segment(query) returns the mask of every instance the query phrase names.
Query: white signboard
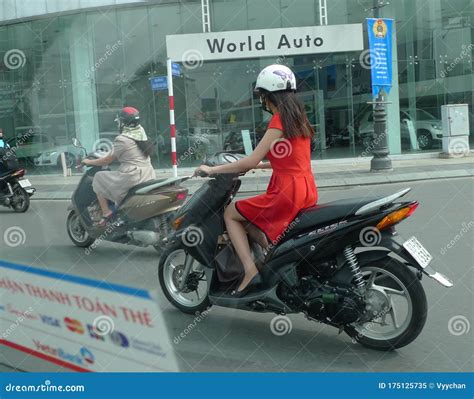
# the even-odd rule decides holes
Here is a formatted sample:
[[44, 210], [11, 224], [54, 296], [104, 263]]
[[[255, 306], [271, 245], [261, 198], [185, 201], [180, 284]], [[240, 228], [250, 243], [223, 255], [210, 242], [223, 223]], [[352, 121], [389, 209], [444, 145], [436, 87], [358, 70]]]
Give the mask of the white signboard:
[[174, 61], [195, 63], [196, 61], [263, 57], [282, 56], [323, 53], [346, 52], [363, 50], [363, 31], [362, 24], [347, 24], [343, 25], [314, 26], [303, 27], [237, 31], [202, 33], [198, 33], [166, 36], [167, 55]]
[[248, 156], [249, 155], [253, 152], [253, 148], [249, 130], [241, 130], [242, 139], [243, 141], [245, 154]]
[[156, 371], [177, 371], [178, 369], [166, 327], [158, 306], [148, 291], [24, 266], [0, 261], [0, 344], [13, 349], [14, 358], [18, 359], [17, 353], [24, 353], [23, 360], [19, 366], [17, 360], [10, 360], [11, 365], [27, 371], [34, 371], [26, 360], [31, 356], [68, 370], [81, 371], [133, 372]]

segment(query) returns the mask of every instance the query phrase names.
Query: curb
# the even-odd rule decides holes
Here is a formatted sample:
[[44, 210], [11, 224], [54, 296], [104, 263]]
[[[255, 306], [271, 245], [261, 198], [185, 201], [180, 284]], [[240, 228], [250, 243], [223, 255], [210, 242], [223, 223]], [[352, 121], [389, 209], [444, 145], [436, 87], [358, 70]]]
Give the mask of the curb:
[[[465, 168], [460, 170], [430, 171], [405, 174], [395, 174], [385, 175], [384, 172], [370, 174], [366, 176], [357, 176], [349, 178], [322, 178], [316, 179], [318, 189], [343, 188], [347, 187], [376, 185], [418, 181], [424, 181], [444, 179], [474, 177], [474, 172]], [[41, 188], [37, 186], [37, 191], [31, 200], [70, 200], [73, 191], [53, 191], [41, 193]], [[244, 180], [243, 178], [239, 194], [251, 194], [264, 192], [267, 187], [269, 176], [265, 179], [258, 179], [258, 182], [253, 184]], [[190, 183], [184, 184], [189, 189], [189, 193], [192, 194], [202, 185], [198, 181]], [[245, 179], [250, 180], [250, 178]]]

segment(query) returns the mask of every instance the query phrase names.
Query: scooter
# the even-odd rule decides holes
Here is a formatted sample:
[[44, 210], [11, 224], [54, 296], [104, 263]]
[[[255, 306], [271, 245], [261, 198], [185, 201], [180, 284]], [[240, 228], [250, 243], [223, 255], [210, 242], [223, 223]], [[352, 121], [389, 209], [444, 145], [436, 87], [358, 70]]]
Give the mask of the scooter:
[[[100, 220], [101, 211], [91, 184], [96, 173], [103, 170], [110, 170], [106, 167], [93, 166], [87, 167], [71, 199], [71, 203], [68, 208], [67, 231], [72, 242], [79, 247], [91, 247], [96, 240], [100, 241], [104, 240], [143, 247], [152, 246], [160, 252], [170, 233], [170, 223], [173, 214], [183, 203], [187, 197], [188, 189], [179, 184], [188, 178], [174, 178], [153, 180], [142, 183], [130, 189], [125, 198], [118, 205], [110, 204], [115, 213], [106, 226], [100, 226], [96, 223]], [[88, 159], [97, 159], [105, 155], [102, 151], [89, 154], [77, 139], [73, 139], [73, 144], [77, 147], [81, 148]]]
[[29, 208], [30, 202], [30, 197], [34, 194], [36, 190], [32, 185], [28, 179], [24, 178], [26, 172], [25, 169], [20, 168], [16, 168], [0, 174], [0, 204], [6, 207], [12, 208], [15, 212], [22, 213], [26, 212]]
[[[175, 236], [161, 256], [159, 264], [159, 283], [169, 302], [184, 313], [202, 312], [212, 305], [234, 308], [255, 312], [271, 312], [281, 315], [301, 313], [311, 320], [332, 326], [348, 334], [354, 341], [371, 348], [386, 351], [406, 346], [420, 334], [427, 318], [427, 300], [421, 281], [423, 276], [428, 276], [447, 288], [453, 286], [452, 282], [432, 268], [432, 257], [415, 236], [405, 240], [396, 233], [396, 225], [411, 215], [419, 205], [416, 201], [396, 202], [411, 190], [406, 189], [386, 197], [347, 199], [315, 205], [301, 211], [276, 242], [271, 243], [266, 254], [254, 242], [250, 242], [263, 283], [241, 297], [232, 294], [241, 280], [238, 276], [229, 280], [230, 266], [238, 260], [226, 235], [223, 217], [224, 210], [238, 192], [241, 182], [238, 175], [227, 174], [214, 176], [203, 184], [191, 198], [177, 213], [172, 225], [176, 229]], [[212, 166], [234, 161], [241, 157], [234, 154], [220, 154], [207, 160], [205, 164]]]

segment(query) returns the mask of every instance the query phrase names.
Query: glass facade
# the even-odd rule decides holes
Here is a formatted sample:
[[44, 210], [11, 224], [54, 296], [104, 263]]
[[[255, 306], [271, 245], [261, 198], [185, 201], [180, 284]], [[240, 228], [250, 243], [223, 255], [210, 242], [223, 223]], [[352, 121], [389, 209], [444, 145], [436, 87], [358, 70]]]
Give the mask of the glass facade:
[[[116, 134], [115, 114], [124, 104], [140, 108], [144, 128], [157, 145], [156, 167], [167, 167], [171, 165], [167, 90], [151, 90], [150, 78], [166, 75], [166, 56], [165, 35], [202, 32], [201, 1], [172, 1], [73, 12], [56, 16], [46, 16], [16, 23], [0, 23], [0, 127], [9, 141], [18, 147], [18, 155], [28, 166], [46, 169], [57, 164], [59, 152], [66, 152], [72, 160], [77, 156], [76, 151], [70, 144], [72, 137], [78, 137], [89, 151], [100, 140], [111, 140]], [[260, 69], [271, 63], [282, 62], [293, 68], [297, 76], [299, 93], [316, 132], [313, 159], [365, 156], [373, 132], [370, 87], [370, 72], [362, 53], [339, 53], [334, 54], [302, 55], [276, 59], [270, 58], [205, 62], [192, 68], [181, 68], [181, 76], [174, 78], [178, 158], [183, 166], [197, 164], [204, 154], [222, 150], [239, 150], [243, 148], [241, 130], [249, 130], [254, 141], [264, 132], [267, 118], [251, 90]], [[472, 140], [474, 69], [473, 63], [474, 9], [472, 0], [400, 0], [374, 11], [372, 0], [336, 0], [328, 2], [327, 24], [363, 23], [377, 11], [380, 16], [395, 19], [396, 51], [394, 55], [394, 85], [389, 98], [389, 146], [392, 154], [420, 151], [441, 151], [441, 104], [469, 103]], [[211, 27], [213, 31], [278, 28], [320, 25], [319, 0], [210, 0]], [[410, 141], [409, 126], [415, 126], [419, 149]]]

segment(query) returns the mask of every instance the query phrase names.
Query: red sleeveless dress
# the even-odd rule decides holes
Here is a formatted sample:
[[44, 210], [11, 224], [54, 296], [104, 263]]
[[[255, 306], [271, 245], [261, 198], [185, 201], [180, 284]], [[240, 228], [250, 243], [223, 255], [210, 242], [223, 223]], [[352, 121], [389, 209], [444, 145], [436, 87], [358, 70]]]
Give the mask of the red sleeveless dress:
[[[310, 207], [316, 204], [318, 196], [315, 181], [311, 169], [311, 138], [298, 137], [290, 139], [283, 138], [275, 142], [266, 156], [270, 162], [273, 172], [266, 193], [255, 197], [237, 201], [235, 205], [239, 213], [249, 221], [264, 232], [269, 240], [275, 245], [291, 227], [291, 223], [302, 209]], [[284, 131], [279, 114], [274, 114], [267, 127]]]

